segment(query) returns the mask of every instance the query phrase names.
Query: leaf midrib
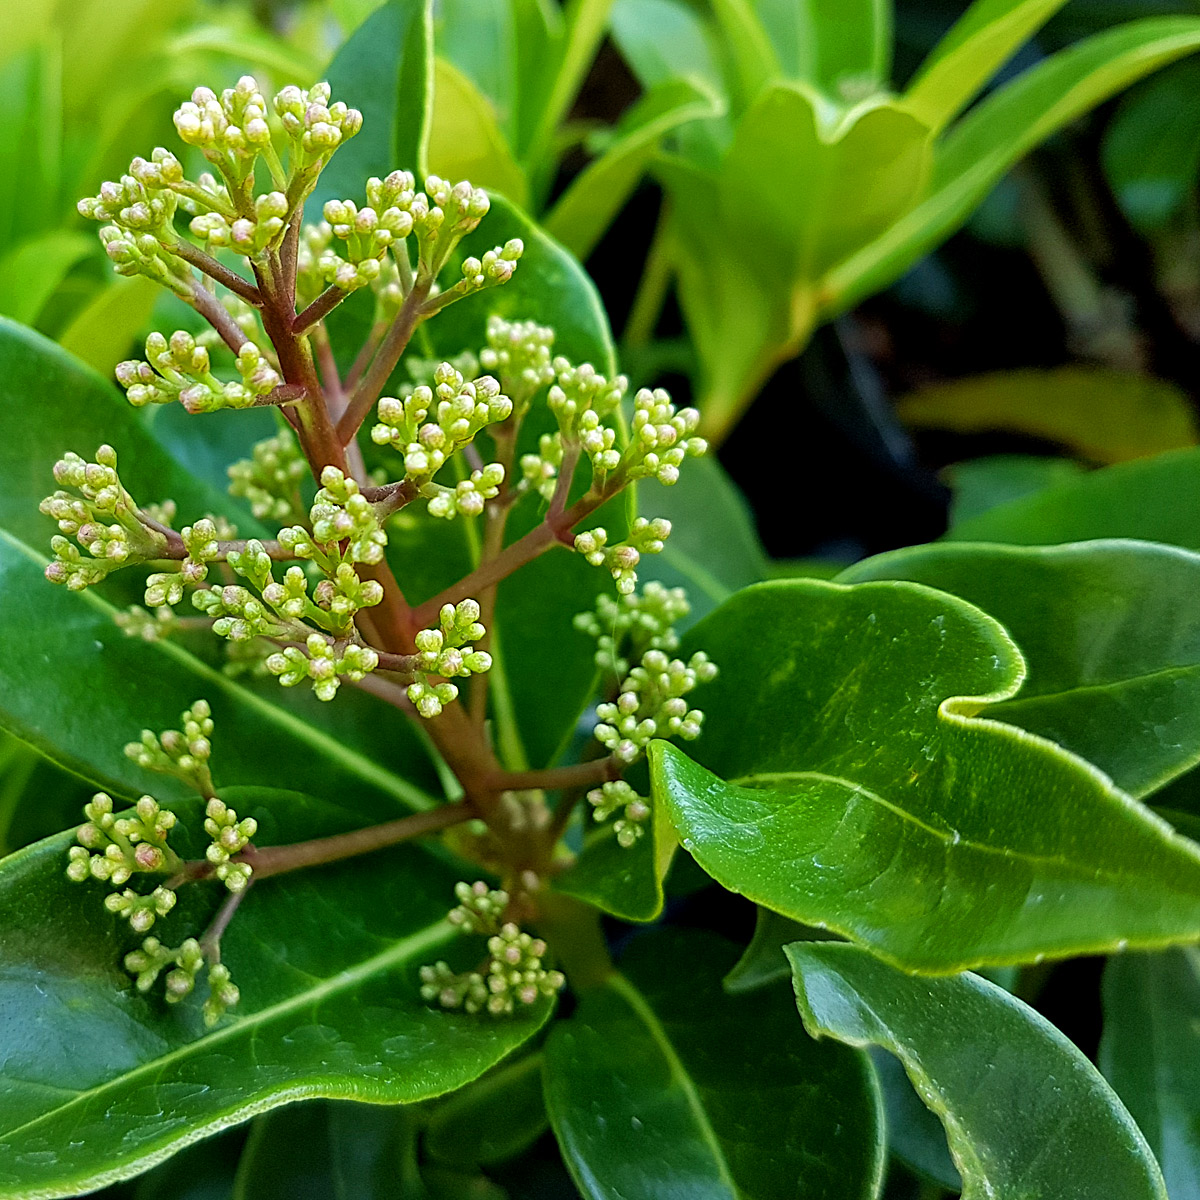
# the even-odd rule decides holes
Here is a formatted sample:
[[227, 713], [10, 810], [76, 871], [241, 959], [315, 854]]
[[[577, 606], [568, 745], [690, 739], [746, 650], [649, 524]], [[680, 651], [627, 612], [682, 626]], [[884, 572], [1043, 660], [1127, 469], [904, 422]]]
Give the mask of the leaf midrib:
[[[981, 854], [1043, 866], [1060, 868], [1068, 876], [1119, 883], [1138, 876], [1119, 873], [1058, 857], [1000, 848], [965, 838], [956, 830], [947, 833], [928, 824], [912, 813], [870, 789], [845, 778], [814, 771], [783, 771], [751, 774], [726, 781], [731, 785], [751, 789], [759, 783], [793, 782], [811, 780], [835, 784], [871, 801], [950, 847], [976, 851]], [[735, 821], [727, 816], [731, 824], [750, 825], [758, 822]], [[799, 802], [799, 797], [788, 806]]]
[[441, 944], [450, 940], [458, 931], [444, 918], [393, 943], [390, 947], [302, 992], [251, 1014], [237, 1018], [227, 1025], [149, 1061], [115, 1078], [76, 1094], [71, 1100], [36, 1117], [0, 1135], [0, 1143], [8, 1142], [14, 1137], [62, 1114], [68, 1110], [108, 1091], [128, 1084], [144, 1073], [161, 1071], [174, 1062], [207, 1050], [235, 1036], [249, 1034], [276, 1018], [321, 1002]]
[[[171, 641], [161, 640], [154, 644], [164, 653], [185, 665], [195, 673], [259, 712], [310, 745], [321, 754], [344, 765], [362, 779], [417, 810], [432, 808], [438, 802], [426, 792], [300, 719], [290, 712], [237, 685], [226, 676]], [[49, 560], [0, 526], [0, 540], [8, 544], [32, 562], [44, 567]], [[114, 606], [88, 589], [76, 594], [83, 602], [110, 616], [117, 611]]]
[[711, 1152], [719, 1171], [721, 1182], [727, 1186], [735, 1200], [742, 1200], [743, 1194], [732, 1177], [726, 1158], [695, 1085], [656, 1014], [638, 990], [622, 974], [614, 973], [605, 984], [622, 997], [644, 1023], [653, 1040], [664, 1056], [672, 1077], [680, 1086], [687, 1104], [696, 1122], [703, 1140]]

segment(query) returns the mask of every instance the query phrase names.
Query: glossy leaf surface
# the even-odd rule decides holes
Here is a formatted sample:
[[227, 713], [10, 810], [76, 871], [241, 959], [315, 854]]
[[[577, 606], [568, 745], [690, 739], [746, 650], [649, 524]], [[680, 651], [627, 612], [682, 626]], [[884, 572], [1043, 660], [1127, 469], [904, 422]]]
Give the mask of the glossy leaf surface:
[[[228, 510], [227, 497], [194, 479], [161, 449], [117, 391], [32, 332], [5, 323], [0, 326], [0, 410], [7, 436], [0, 441], [0, 469], [9, 483], [0, 499], [0, 602], [8, 615], [0, 625], [0, 724], [71, 769], [125, 795], [136, 795], [151, 785], [164, 800], [184, 794], [176, 780], [148, 775], [123, 755], [123, 747], [144, 728], [173, 728], [181, 711], [201, 695], [211, 701], [218, 726], [214, 767], [219, 782], [295, 787], [361, 805], [363, 811], [395, 815], [397, 805], [426, 806], [436, 781], [424, 750], [404, 722], [378, 716], [383, 708], [371, 698], [349, 694], [320, 709], [325, 728], [309, 724], [316, 702], [278, 688], [232, 679], [191, 649], [220, 656], [219, 643], [203, 636], [198, 643], [148, 642], [126, 636], [112, 621], [114, 608], [92, 589], [80, 595], [50, 584], [41, 576], [54, 524], [37, 511], [40, 498], [54, 490], [52, 464], [69, 448], [90, 457], [103, 441], [116, 446], [124, 485], [143, 503], [174, 497], [182, 520]], [[244, 535], [259, 531], [254, 522], [238, 517]], [[264, 756], [264, 743], [276, 751]]]
[[1016, 725], [1063, 745], [1105, 771], [1124, 790], [1142, 798], [1200, 761], [1200, 556], [1174, 547], [1132, 541], [1101, 541], [1049, 547], [1007, 547], [984, 544], [944, 543], [891, 552], [854, 565], [839, 577], [843, 583], [902, 578], [958, 595], [997, 619], [1018, 644], [1029, 672], [1016, 697], [986, 707], [986, 716]]
[[1031, 455], [994, 455], [953, 464], [942, 473], [954, 492], [950, 508], [950, 524], [951, 528], [997, 507], [1053, 487], [1070, 482], [1083, 473], [1084, 468], [1072, 460]]
[[1106, 967], [1103, 985], [1104, 1029], [1098, 1060], [1102, 1071], [1129, 1109], [1159, 1160], [1171, 1200], [1196, 1200], [1200, 1195], [1200, 961], [1194, 946], [1155, 954], [1132, 954], [1113, 957]]
[[721, 884], [805, 924], [828, 927], [909, 968], [934, 972], [1088, 952], [1124, 942], [1152, 946], [1196, 937], [1200, 927], [1200, 852], [1084, 762], [1039, 737], [979, 716], [985, 705], [1017, 694], [1025, 668], [1016, 646], [990, 616], [954, 597], [905, 582], [844, 585], [799, 579], [748, 588], [690, 632], [683, 647], [703, 646], [723, 671], [718, 682], [697, 688], [694, 702], [708, 713], [703, 737], [692, 752], [727, 783], [666, 742], [651, 744], [651, 774], [655, 803], [664, 806], [685, 848]]
[[[235, 1014], [213, 1030], [204, 1029], [196, 997], [172, 1009], [157, 990], [139, 996], [120, 966], [122, 954], [137, 943], [102, 907], [103, 886], [67, 882], [63, 867], [71, 836], [62, 834], [9, 857], [0, 868], [0, 998], [5, 1030], [2, 1075], [6, 1097], [0, 1134], [0, 1196], [22, 1200], [71, 1195], [139, 1172], [192, 1141], [292, 1099], [319, 1096], [397, 1103], [437, 1096], [476, 1077], [536, 1031], [549, 1012], [549, 1002], [510, 1020], [483, 1020], [430, 1007], [418, 997], [418, 966], [442, 957], [470, 959], [479, 948], [459, 943], [445, 919], [455, 876], [417, 847], [397, 847], [359, 860], [265, 880], [247, 896], [222, 940], [222, 961], [229, 966], [243, 996]], [[259, 819], [262, 846], [320, 836], [354, 827], [354, 813], [295, 794], [230, 790], [225, 794], [241, 813]], [[219, 902], [215, 887], [196, 884], [161, 924], [164, 939], [198, 933]], [[179, 810], [197, 852], [200, 805], [194, 801]], [[172, 836], [186, 854], [189, 838]]]
[[659, 1200], [683, 1196], [712, 1200], [853, 1199], [875, 1196], [882, 1167], [878, 1096], [864, 1057], [806, 1039], [784, 990], [771, 989], [749, 996], [727, 996], [719, 981], [736, 954], [731, 945], [709, 934], [668, 931], [637, 940], [610, 981], [584, 995], [574, 1016], [555, 1026], [545, 1048], [545, 1089], [551, 1122], [577, 1186], [588, 1200]]
[[1039, 1014], [1001, 989], [971, 974], [936, 981], [903, 975], [859, 949], [843, 945], [799, 943], [789, 948], [799, 1009], [807, 1031], [858, 1046], [878, 1045], [898, 1057], [923, 1099], [945, 1124], [950, 1148], [963, 1179], [962, 1200], [1026, 1200], [1033, 1197], [1070, 1197], [1074, 1200], [1167, 1200], [1162, 1176], [1144, 1139], [1115, 1094], [1083, 1054]]

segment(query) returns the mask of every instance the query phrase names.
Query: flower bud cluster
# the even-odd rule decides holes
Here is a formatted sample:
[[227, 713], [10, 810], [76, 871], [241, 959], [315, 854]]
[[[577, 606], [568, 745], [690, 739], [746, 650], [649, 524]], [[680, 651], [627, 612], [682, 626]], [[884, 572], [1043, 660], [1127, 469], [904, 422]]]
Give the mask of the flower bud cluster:
[[111, 446], [103, 445], [96, 451], [96, 461], [88, 462], [70, 451], [53, 466], [57, 483], [75, 489], [77, 496], [61, 490], [41, 502], [40, 511], [56, 520], [62, 534], [75, 534], [78, 548], [64, 536], [55, 536], [50, 542], [56, 558], [44, 571], [47, 579], [76, 591], [101, 581], [114, 569], [160, 556], [168, 543], [165, 535], [141, 522], [136, 503], [122, 485], [117, 472], [117, 455]]
[[239, 820], [236, 811], [217, 798], [213, 797], [208, 800], [204, 828], [212, 840], [205, 853], [206, 859], [213, 865], [215, 877], [223, 882], [230, 892], [241, 892], [248, 884], [252, 874], [252, 865], [243, 861], [235, 861], [235, 857], [244, 850], [257, 831], [257, 823], [252, 817]]
[[266, 670], [278, 677], [282, 686], [292, 686], [311, 680], [314, 692], [319, 700], [328, 701], [333, 699], [344, 677], [356, 682], [378, 666], [378, 655], [372, 648], [352, 643], [343, 645], [332, 643], [323, 635], [314, 633], [308, 636], [304, 649], [289, 645], [280, 652], [272, 654], [265, 660]]
[[563, 450], [561, 434], [556, 432], [551, 434], [542, 434], [539, 439], [539, 450], [537, 454], [530, 453], [522, 456], [520, 462], [523, 477], [521, 484], [522, 488], [534, 490], [546, 501], [550, 501], [556, 489], [558, 473], [563, 461]]
[[620, 762], [631, 763], [640, 757], [650, 740], [677, 736], [692, 741], [700, 735], [703, 719], [702, 711], [689, 708], [684, 698], [698, 683], [713, 680], [718, 670], [702, 651], [696, 652], [686, 664], [681, 659], [672, 659], [662, 650], [653, 649], [646, 652], [622, 683], [620, 694], [615, 702], [597, 705], [599, 721], [593, 734]]
[[255, 196], [253, 204], [253, 216], [234, 217], [218, 211], [203, 212], [191, 219], [189, 229], [211, 250], [225, 248], [250, 258], [259, 258], [267, 250], [278, 246], [286, 229], [290, 208], [287, 196], [283, 191], [273, 191]]
[[[164, 947], [157, 938], [147, 937], [140, 949], [129, 952], [124, 959], [125, 969], [135, 976], [137, 991], [145, 993], [153, 986], [161, 972], [169, 968], [165, 983], [165, 997], [168, 1003], [179, 1003], [194, 990], [196, 980], [206, 961], [205, 947], [194, 938], [188, 938], [177, 948]], [[215, 961], [215, 952], [208, 968], [209, 995], [202, 1009], [205, 1026], [215, 1026], [227, 1010], [237, 1004], [240, 998], [239, 990], [232, 982], [228, 968]]]
[[215, 164], [231, 186], [237, 185], [252, 172], [255, 160], [271, 143], [271, 132], [267, 117], [267, 104], [253, 76], [241, 76], [234, 88], [224, 90], [219, 97], [208, 87], [198, 87], [192, 92], [191, 100], [183, 103], [174, 113], [174, 124], [181, 140], [199, 149], [209, 161]]
[[461, 265], [461, 277], [459, 281], [437, 295], [436, 308], [440, 309], [464, 297], [489, 287], [502, 285], [510, 280], [525, 249], [522, 239], [511, 239], [502, 246], [497, 246], [485, 252], [481, 259], [470, 256], [464, 259]]
[[639, 795], [629, 784], [622, 780], [605, 782], [601, 787], [588, 792], [587, 797], [593, 808], [593, 817], [598, 822], [605, 821], [620, 809], [624, 813], [614, 824], [617, 841], [622, 848], [631, 848], [644, 832], [644, 826], [651, 812], [648, 799]]
[[481, 934], [493, 934], [499, 931], [510, 898], [508, 893], [501, 889], [490, 889], [484, 881], [476, 881], [473, 885], [461, 881], [455, 885], [455, 895], [461, 903], [447, 915], [450, 922], [466, 932]]
[[188, 586], [197, 586], [207, 580], [208, 564], [220, 558], [222, 552], [219, 537], [221, 532], [215, 519], [206, 517], [182, 529], [180, 536], [188, 553], [181, 562], [179, 570], [174, 572], [156, 572], [147, 577], [143, 602], [150, 608], [171, 608], [180, 603]]
[[289, 430], [254, 444], [251, 458], [237, 461], [228, 468], [230, 495], [247, 499], [254, 517], [282, 523], [303, 519], [305, 515], [299, 488], [308, 475], [308, 467], [295, 437]]
[[632, 525], [625, 541], [609, 546], [607, 531], [601, 527], [581, 533], [574, 540], [574, 549], [583, 555], [590, 565], [607, 567], [615, 580], [618, 593], [624, 596], [630, 595], [636, 587], [637, 577], [636, 569], [643, 554], [656, 554], [661, 552], [671, 531], [671, 523], [664, 518], [649, 519], [638, 516]]
[[499, 378], [505, 393], [511, 397], [518, 413], [522, 412], [536, 393], [554, 382], [555, 374], [551, 353], [555, 337], [554, 329], [529, 321], [508, 321], [496, 314], [488, 318], [486, 337], [488, 345], [480, 353], [480, 363]]
[[460, 481], [452, 488], [430, 482], [421, 486], [419, 494], [428, 499], [428, 511], [434, 517], [451, 519], [461, 513], [474, 517], [482, 514], [487, 500], [496, 497], [505, 477], [504, 467], [498, 463], [491, 463], [480, 469], [474, 470], [467, 479]]
[[169, 188], [183, 180], [182, 166], [173, 154], [161, 147], [154, 151], [150, 163], [140, 157], [133, 160], [129, 174], [123, 175], [120, 180], [104, 182], [97, 196], [81, 199], [76, 207], [84, 218], [109, 223], [120, 231], [133, 236], [147, 234], [169, 241], [173, 240], [172, 222], [178, 203], [178, 196]]
[[491, 202], [483, 189], [474, 187], [466, 180], [453, 185], [437, 176], [431, 175], [425, 179], [425, 191], [416, 194], [407, 207], [412, 218], [419, 251], [419, 260], [423, 271], [430, 280], [435, 279], [459, 241], [476, 227], [489, 210]]
[[388, 538], [373, 507], [361, 493], [357, 482], [333, 466], [326, 466], [321, 473], [321, 487], [310, 510], [311, 534], [298, 527], [282, 531], [280, 540], [301, 558], [311, 558], [326, 571], [333, 571], [341, 563], [360, 563], [376, 564], [382, 561]]
[[169, 637], [178, 630], [179, 620], [174, 611], [165, 605], [155, 608], [152, 612], [138, 605], [132, 605], [125, 610], [114, 614], [113, 621], [127, 636], [139, 638], [147, 642], [156, 642]]
[[469, 644], [483, 638], [486, 632], [479, 620], [481, 608], [473, 599], [465, 599], [456, 605], [445, 604], [439, 612], [439, 627], [420, 631], [415, 638], [417, 651], [416, 680], [407, 689], [408, 697], [422, 717], [430, 719], [439, 715], [445, 706], [458, 698], [458, 687], [447, 680], [487, 672], [492, 666], [491, 656], [486, 651], [477, 651]]
[[143, 730], [139, 741], [125, 745], [125, 754], [144, 769], [174, 776], [194, 787], [202, 796], [212, 796], [213, 786], [209, 765], [212, 749], [210, 740], [213, 729], [210, 704], [201, 698], [181, 714], [181, 730], [166, 730], [156, 736], [152, 730]]
[[626, 376], [618, 376], [611, 382], [588, 362], [576, 367], [565, 358], [560, 356], [552, 360], [557, 382], [550, 388], [547, 399], [549, 407], [557, 419], [564, 441], [578, 442], [585, 433], [596, 431], [601, 421], [616, 410], [625, 394], [628, 384]]
[[85, 822], [75, 835], [79, 844], [70, 848], [67, 876], [76, 883], [95, 878], [120, 887], [135, 873], [157, 873], [177, 869], [180, 861], [167, 843], [167, 835], [176, 823], [175, 814], [161, 808], [151, 796], [143, 796], [133, 808], [114, 813], [112, 797], [98, 792], [84, 808]]
[[627, 478], [634, 479], [652, 476], [665, 485], [672, 485], [678, 480], [680, 467], [685, 457], [699, 457], [707, 451], [706, 439], [689, 435], [698, 427], [700, 416], [696, 409], [690, 407], [677, 410], [666, 391], [660, 388], [652, 390], [643, 388], [635, 396], [629, 446], [623, 455], [622, 465]]
[[313, 180], [341, 144], [358, 133], [362, 125], [362, 113], [340, 101], [330, 104], [331, 88], [327, 82], [321, 82], [306, 91], [294, 85], [285, 86], [274, 98], [273, 107], [280, 120], [290, 148], [290, 165], [294, 174], [299, 171]]
[[668, 588], [656, 581], [650, 581], [641, 591], [613, 598], [604, 594], [598, 596], [594, 610], [576, 615], [574, 621], [575, 628], [597, 639], [596, 665], [603, 671], [622, 677], [629, 671], [630, 659], [640, 659], [648, 648], [671, 652], [678, 648], [679, 640], [673, 626], [691, 612], [684, 588]]
[[[384, 180], [374, 177], [367, 184], [368, 204], [361, 209], [351, 200], [331, 200], [324, 205], [323, 215], [333, 235], [346, 244], [343, 257], [323, 255], [324, 270], [330, 282], [345, 290], [352, 290], [374, 282], [380, 277], [382, 263], [389, 249], [404, 241], [413, 230], [414, 223], [410, 209], [415, 198], [413, 176], [407, 171], [395, 171]], [[408, 254], [402, 246], [397, 253]]]
[[175, 891], [160, 885], [149, 894], [143, 895], [127, 888], [121, 893], [114, 892], [105, 897], [104, 905], [107, 911], [126, 919], [135, 933], [145, 934], [152, 928], [157, 918], [164, 917], [174, 908], [177, 898]]
[[241, 347], [235, 362], [240, 381], [222, 381], [213, 374], [208, 350], [189, 333], [181, 330], [172, 334], [169, 340], [160, 333], [153, 332], [146, 340], [147, 361], [129, 360], [118, 364], [115, 377], [126, 390], [128, 400], [136, 407], [178, 401], [192, 414], [211, 412], [226, 408], [244, 408], [252, 406], [282, 383], [281, 377], [253, 342], [247, 341]]

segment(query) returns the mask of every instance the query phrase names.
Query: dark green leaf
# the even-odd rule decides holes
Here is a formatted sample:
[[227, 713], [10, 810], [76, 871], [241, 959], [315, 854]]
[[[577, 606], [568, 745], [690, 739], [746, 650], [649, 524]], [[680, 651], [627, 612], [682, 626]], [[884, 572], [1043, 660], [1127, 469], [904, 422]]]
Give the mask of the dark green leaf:
[[94, 244], [91, 237], [75, 231], [56, 230], [22, 242], [0, 258], [0, 312], [17, 321], [30, 324], [35, 322], [46, 304], [73, 266], [94, 252]]
[[1123, 1100], [1159, 1160], [1171, 1200], [1196, 1200], [1200, 1195], [1200, 958], [1194, 946], [1152, 955], [1132, 954], [1111, 958], [1104, 975], [1104, 1031], [1098, 1056], [1101, 1070]]
[[725, 990], [734, 993], [749, 991], [790, 976], [791, 969], [784, 953], [784, 947], [792, 942], [812, 938], [825, 939], [832, 936], [822, 931], [805, 926], [767, 908], [759, 906], [756, 910], [755, 930], [750, 943], [724, 980]]
[[902, 578], [961, 596], [999, 621], [1020, 647], [1029, 671], [1017, 697], [987, 706], [986, 717], [1011, 723], [1062, 745], [1102, 769], [1124, 790], [1142, 798], [1200, 762], [1200, 556], [1172, 547], [1143, 542], [1099, 541], [1049, 547], [1009, 547], [985, 544], [945, 543], [896, 551], [858, 563], [839, 576], [843, 583]]
[[703, 646], [722, 670], [719, 682], [698, 687], [694, 702], [707, 713], [705, 732], [692, 751], [726, 783], [665, 742], [651, 744], [651, 785], [688, 851], [719, 883], [807, 925], [826, 926], [911, 969], [939, 972], [1099, 950], [1124, 943], [1151, 946], [1195, 938], [1200, 930], [1200, 852], [1089, 765], [1041, 738], [978, 716], [983, 706], [1015, 695], [1025, 670], [1019, 651], [994, 619], [957, 598], [909, 583], [844, 585], [801, 579], [747, 588], [688, 634], [683, 649]]
[[357, 29], [333, 59], [325, 75], [335, 97], [360, 110], [364, 118], [362, 131], [340, 148], [323, 174], [307, 206], [316, 215], [328, 199], [345, 198], [361, 201], [368, 176], [382, 177], [399, 168], [424, 174], [432, 91], [432, 29], [430, 0], [388, 0]]
[[503, 1064], [455, 1093], [434, 1110], [425, 1129], [424, 1147], [433, 1158], [461, 1168], [469, 1164], [487, 1164], [505, 1161], [527, 1149], [548, 1127], [542, 1084], [542, 1054], [532, 1054]]
[[1071, 481], [1083, 472], [1082, 466], [1070, 460], [1057, 458], [1025, 455], [996, 455], [953, 464], [942, 472], [954, 492], [950, 512], [950, 524], [952, 528], [999, 506]]
[[[878, 1047], [870, 1047], [870, 1054], [884, 1101], [889, 1152], [919, 1175], [935, 1182], [953, 1193], [958, 1193], [962, 1188], [961, 1178], [950, 1155], [945, 1132], [938, 1118], [922, 1101], [899, 1060]], [[790, 969], [786, 956], [781, 955]]]
[[[214, 1030], [205, 1030], [194, 997], [172, 1009], [157, 992], [139, 996], [120, 967], [121, 957], [134, 941], [103, 908], [101, 885], [68, 883], [63, 872], [70, 836], [64, 833], [8, 858], [0, 869], [0, 1007], [5, 1033], [3, 1122], [0, 1131], [0, 1196], [16, 1200], [71, 1195], [138, 1173], [195, 1140], [293, 1099], [318, 1096], [402, 1104], [449, 1092], [481, 1074], [535, 1032], [549, 1014], [549, 1002], [511, 1019], [495, 1020], [435, 1009], [418, 997], [417, 968], [443, 956], [468, 966], [478, 954], [445, 920], [455, 876], [418, 848], [402, 846], [352, 862], [288, 874], [253, 887], [222, 940], [222, 957], [242, 991], [236, 1014]], [[295, 794], [231, 790], [225, 793], [242, 814], [258, 818], [262, 846], [299, 840], [354, 827], [355, 813]], [[195, 884], [161, 925], [163, 939], [195, 934], [219, 901], [215, 886]], [[178, 809], [198, 851], [199, 802]], [[186, 852], [187, 837], [171, 837]]]
[[[161, 449], [117, 392], [39, 336], [6, 322], [0, 324], [0, 413], [7, 436], [0, 440], [0, 476], [7, 482], [0, 499], [0, 603], [7, 615], [0, 628], [0, 724], [68, 768], [122, 794], [135, 795], [152, 785], [164, 800], [183, 794], [177, 781], [147, 774], [124, 757], [123, 746], [145, 728], [173, 728], [181, 711], [201, 695], [211, 701], [217, 723], [215, 768], [220, 783], [285, 785], [335, 798], [351, 793], [364, 810], [394, 815], [397, 804], [427, 806], [437, 781], [414, 732], [373, 699], [346, 688], [335, 703], [320, 707], [322, 729], [308, 724], [318, 711], [312, 697], [231, 679], [179, 643], [147, 643], [127, 636], [112, 622], [113, 607], [93, 591], [76, 595], [40, 577], [54, 524], [38, 512], [38, 499], [54, 490], [52, 464], [68, 448], [90, 457], [104, 440], [117, 447], [122, 479], [140, 503], [176, 498], [182, 520], [228, 510], [225, 496], [191, 477]], [[252, 535], [260, 529], [247, 519], [241, 532]]]
[[416, 1169], [417, 1124], [411, 1109], [401, 1106], [386, 1106], [340, 1101], [313, 1101], [276, 1108], [255, 1121], [238, 1169], [231, 1200], [380, 1200], [423, 1200]]
[[1068, 1196], [1075, 1200], [1167, 1200], [1161, 1174], [1147, 1145], [1113, 1091], [1083, 1055], [1043, 1017], [1003, 990], [973, 975], [934, 980], [905, 976], [859, 949], [843, 945], [799, 943], [789, 948], [799, 1009], [808, 1032], [857, 1046], [878, 1045], [898, 1057], [923, 1099], [945, 1125], [950, 1148], [963, 1180], [963, 1200], [1024, 1200]]
[[575, 1182], [588, 1200], [699, 1198], [709, 1200], [852, 1199], [876, 1196], [882, 1165], [878, 1094], [864, 1057], [810, 1042], [797, 1025], [786, 993], [777, 988], [742, 996], [726, 996], [719, 981], [737, 953], [731, 945], [708, 934], [666, 931], [636, 940], [623, 961], [623, 971], [583, 997], [574, 1017], [555, 1026], [545, 1049], [546, 1101], [552, 1124]]
[[510, 0], [441, 0], [434, 13], [434, 39], [438, 54], [443, 55], [478, 87], [493, 107], [509, 145], [515, 143], [519, 83], [517, 74], [518, 24]]
[[1027, 545], [1043, 545], [1100, 538], [1130, 538], [1167, 543], [1194, 550], [1200, 549], [1200, 450], [1190, 449], [1165, 453], [1152, 459], [1121, 463], [1002, 506], [956, 525], [946, 537], [954, 541], [1003, 542]]

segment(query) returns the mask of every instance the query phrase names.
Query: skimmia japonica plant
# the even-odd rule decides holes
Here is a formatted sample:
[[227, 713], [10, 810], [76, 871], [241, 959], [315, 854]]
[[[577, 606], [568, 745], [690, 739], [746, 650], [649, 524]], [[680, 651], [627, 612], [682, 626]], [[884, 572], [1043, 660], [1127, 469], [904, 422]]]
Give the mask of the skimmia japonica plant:
[[[77, 1196], [163, 1164], [137, 1194], [185, 1196], [218, 1156], [207, 1136], [256, 1118], [235, 1182], [239, 1200], [326, 1192], [352, 1173], [364, 1196], [499, 1195], [489, 1174], [552, 1130], [576, 1188], [590, 1200], [879, 1198], [889, 1156], [924, 1175], [929, 1196], [1165, 1199], [1163, 1171], [1187, 1178], [1187, 1140], [1171, 1125], [1194, 1035], [1200, 870], [1189, 784], [1200, 758], [1197, 453], [1097, 472], [962, 523], [945, 542], [869, 558], [830, 582], [767, 576], [731, 487], [704, 452], [696, 411], [618, 375], [602, 311], [576, 262], [501, 197], [404, 168], [421, 164], [420, 111], [381, 134], [337, 93], [356, 67], [312, 88], [198, 90], [175, 113], [182, 149], [157, 149], [82, 203], [118, 272], [159, 283], [181, 318], [115, 371], [122, 396], [27, 330], [0, 325], [0, 643], [0, 715], [5, 726], [90, 782], [84, 824], [13, 853], [0, 868], [0, 1197]], [[1024, 1001], [1037, 963], [1111, 953], [1101, 1065], [1136, 1117], [1088, 1059]], [[713, 896], [758, 915], [747, 949], [676, 920], [629, 939], [630, 924], [658, 922], [667, 900]], [[1154, 1077], [1146, 1083], [1140, 1030], [1163, 1031]], [[720, 231], [731, 255], [754, 238], [731, 220]], [[761, 447], [763, 463], [785, 474], [785, 445]], [[399, 70], [401, 101], [423, 89]]]
[[[655, 737], [698, 738], [704, 716], [686, 697], [717, 671], [702, 650], [678, 659], [673, 623], [689, 610], [681, 590], [637, 585], [641, 557], [662, 551], [671, 522], [637, 517], [622, 537], [590, 522], [597, 510], [640, 479], [676, 484], [685, 459], [705, 453], [695, 409], [678, 409], [662, 389], [635, 394], [627, 434], [621, 416], [628, 382], [553, 354], [555, 331], [532, 321], [490, 319], [485, 347], [465, 347], [455, 362], [421, 363], [417, 383], [396, 396], [383, 395], [418, 328], [459, 299], [509, 282], [523, 254], [520, 238], [450, 265], [461, 240], [485, 219], [491, 203], [483, 190], [429, 176], [422, 192], [405, 169], [365, 180], [365, 201], [329, 199], [318, 220], [305, 224], [305, 208], [325, 165], [362, 126], [362, 114], [331, 98], [329, 85], [284, 88], [269, 103], [248, 75], [220, 95], [201, 87], [175, 113], [176, 132], [214, 168], [190, 180], [177, 156], [161, 146], [78, 208], [103, 224], [99, 234], [118, 272], [148, 276], [172, 290], [210, 324], [208, 333], [150, 334], [145, 359], [122, 362], [115, 372], [132, 406], [180, 403], [191, 415], [269, 405], [287, 426], [230, 469], [233, 492], [250, 500], [255, 516], [285, 523], [273, 539], [240, 539], [225, 516], [207, 513], [176, 529], [174, 500], [146, 504], [124, 488], [113, 447], [100, 445], [91, 462], [70, 451], [53, 468], [60, 488], [41, 505], [59, 526], [46, 579], [78, 591], [132, 566], [147, 568], [143, 602], [118, 618], [130, 635], [158, 639], [199, 625], [237, 647], [235, 663], [332, 702], [345, 682], [365, 687], [396, 706], [396, 721], [419, 721], [457, 783], [458, 802], [337, 838], [264, 849], [255, 844], [256, 820], [242, 818], [216, 794], [208, 764], [214, 722], [204, 699], [183, 713], [181, 729], [145, 733], [126, 749], [142, 767], [185, 778], [205, 801], [205, 857], [185, 862], [168, 841], [177, 818], [148, 795], [123, 812], [102, 792], [89, 803], [66, 873], [74, 881], [108, 883], [105, 905], [143, 935], [174, 910], [179, 888], [212, 878], [230, 893], [205, 933], [172, 947], [150, 935], [124, 958], [141, 991], [165, 973], [166, 1000], [177, 1003], [207, 973], [206, 1023], [215, 1024], [240, 995], [221, 956], [221, 938], [248, 886], [273, 874], [358, 855], [471, 820], [481, 822], [475, 856], [503, 885], [459, 882], [453, 924], [489, 939], [482, 964], [460, 973], [441, 961], [422, 968], [422, 997], [446, 1007], [503, 1016], [563, 987], [563, 973], [542, 966], [547, 946], [518, 927], [538, 914], [538, 891], [564, 864], [557, 850], [576, 803], [586, 793], [596, 820], [614, 819], [616, 842], [630, 848], [642, 834], [650, 804], [623, 778]], [[489, 635], [499, 582], [554, 548], [574, 552], [611, 576], [616, 592], [578, 622], [598, 638], [597, 660], [612, 691], [595, 710], [594, 742], [577, 763], [536, 771], [505, 770], [490, 745], [488, 715]], [[477, 568], [429, 600], [409, 603], [402, 569], [385, 560], [389, 526], [412, 504], [441, 520], [483, 519]], [[372, 291], [376, 319], [351, 369], [341, 378], [323, 322], [360, 288]], [[518, 454], [522, 426], [534, 404], [549, 409], [556, 428], [539, 436], [536, 452]], [[509, 512], [522, 503], [542, 509], [541, 519], [520, 538], [507, 537]], [[382, 465], [369, 473], [357, 436], [374, 413], [369, 433]], [[305, 469], [319, 486], [310, 506], [300, 500]], [[186, 213], [199, 247], [176, 228], [177, 211]], [[221, 249], [238, 256], [246, 272], [222, 264]]]

